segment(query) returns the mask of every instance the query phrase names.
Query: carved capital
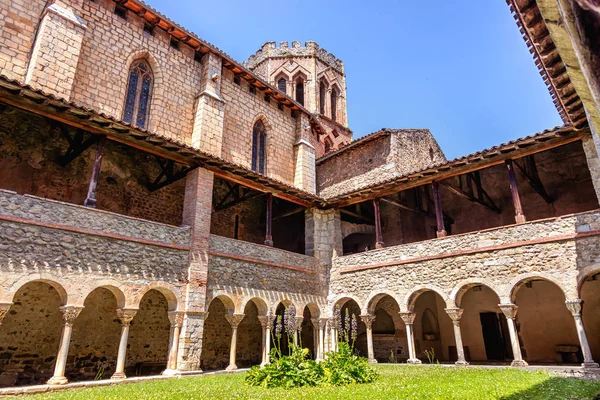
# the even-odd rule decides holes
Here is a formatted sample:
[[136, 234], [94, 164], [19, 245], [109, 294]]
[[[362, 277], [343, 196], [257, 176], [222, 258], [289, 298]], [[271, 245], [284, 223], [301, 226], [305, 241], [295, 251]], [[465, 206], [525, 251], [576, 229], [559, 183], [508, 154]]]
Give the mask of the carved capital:
[[231, 324], [232, 329], [236, 329], [243, 319], [245, 315], [243, 314], [226, 314], [225, 316], [226, 320]]
[[445, 309], [446, 312], [453, 322], [459, 322], [463, 314], [464, 310], [460, 308], [449, 308]]
[[581, 317], [581, 315], [583, 300], [579, 299], [574, 299], [570, 300], [566, 300], [565, 302], [567, 309], [571, 312], [574, 317]]
[[318, 318], [318, 328], [323, 330], [327, 329], [327, 327], [329, 320], [326, 318]]
[[12, 303], [0, 303], [0, 326], [1, 324], [3, 319], [10, 309]]
[[300, 330], [302, 326], [303, 321], [303, 317], [296, 317], [296, 330]]
[[122, 325], [129, 325], [135, 316], [138, 310], [136, 309], [128, 309], [120, 308], [115, 311], [117, 311], [117, 315]]
[[181, 328], [183, 324], [184, 317], [184, 313], [183, 312], [175, 311], [170, 311], [168, 312], [168, 316], [171, 326], [174, 327]]
[[400, 316], [406, 325], [411, 325], [413, 324], [416, 317], [416, 313], [414, 312], [399, 312]]
[[375, 317], [374, 315], [370, 315], [366, 314], [368, 315], [360, 315], [361, 320], [362, 320], [368, 329], [370, 329], [372, 326], [373, 321], [374, 323]]
[[517, 314], [518, 308], [519, 307], [514, 304], [499, 304], [498, 306], [504, 314], [506, 318], [513, 319], [515, 318]]
[[265, 329], [271, 326], [274, 320], [272, 316], [258, 316], [259, 322], [260, 322], [263, 329]]
[[63, 323], [68, 326], [72, 326], [75, 320], [83, 309], [85, 307], [69, 306], [61, 306], [60, 309], [62, 315]]

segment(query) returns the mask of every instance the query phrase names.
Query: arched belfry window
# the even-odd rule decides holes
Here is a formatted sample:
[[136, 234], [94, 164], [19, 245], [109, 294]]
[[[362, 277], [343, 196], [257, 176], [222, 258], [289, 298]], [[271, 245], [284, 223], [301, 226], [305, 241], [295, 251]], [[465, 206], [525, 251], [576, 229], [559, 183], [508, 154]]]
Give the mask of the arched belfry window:
[[319, 110], [320, 114], [324, 115], [325, 114], [325, 110], [326, 90], [327, 90], [324, 81], [321, 81], [319, 85]]
[[124, 110], [123, 121], [131, 124], [140, 128], [146, 128], [148, 119], [150, 100], [152, 95], [153, 79], [153, 74], [149, 65], [144, 59], [134, 61], [130, 69]]
[[331, 91], [331, 119], [336, 122], [336, 118], [337, 102], [338, 92], [336, 88], [334, 86]]
[[286, 79], [282, 77], [278, 80], [277, 85], [279, 90], [284, 93], [287, 93], [287, 83]]
[[266, 130], [263, 122], [259, 120], [255, 124], [253, 128], [252, 155], [252, 170], [259, 173], [264, 174], [265, 166], [266, 150]]
[[304, 83], [302, 78], [298, 78], [296, 82], [296, 101], [302, 105], [304, 106]]

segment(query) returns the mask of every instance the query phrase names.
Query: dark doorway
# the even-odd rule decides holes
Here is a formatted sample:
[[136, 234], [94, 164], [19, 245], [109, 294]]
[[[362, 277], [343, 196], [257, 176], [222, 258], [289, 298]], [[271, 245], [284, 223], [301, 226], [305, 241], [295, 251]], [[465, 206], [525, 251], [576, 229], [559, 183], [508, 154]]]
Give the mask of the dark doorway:
[[504, 315], [493, 312], [480, 312], [480, 318], [487, 360], [495, 360], [502, 361], [512, 358], [510, 347], [507, 342], [508, 338], [506, 335], [507, 333], [506, 321]]

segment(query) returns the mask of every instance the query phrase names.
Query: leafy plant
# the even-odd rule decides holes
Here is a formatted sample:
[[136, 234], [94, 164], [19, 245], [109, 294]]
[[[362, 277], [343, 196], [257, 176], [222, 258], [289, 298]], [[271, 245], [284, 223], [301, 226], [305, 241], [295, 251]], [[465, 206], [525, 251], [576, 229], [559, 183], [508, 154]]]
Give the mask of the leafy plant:
[[390, 350], [389, 364], [390, 363], [394, 363], [394, 364], [398, 362], [393, 351], [394, 350]]
[[424, 352], [428, 360], [428, 363], [431, 364], [440, 364], [438, 359], [435, 356], [435, 352], [434, 348], [431, 348], [431, 350], [424, 350]]
[[369, 365], [367, 358], [356, 356], [353, 352], [353, 348], [346, 342], [340, 342], [338, 345], [338, 351], [327, 353], [327, 357], [321, 363], [324, 375], [322, 380], [324, 384], [335, 385], [335, 386], [360, 383], [369, 383], [375, 381], [378, 375], [374, 369]]

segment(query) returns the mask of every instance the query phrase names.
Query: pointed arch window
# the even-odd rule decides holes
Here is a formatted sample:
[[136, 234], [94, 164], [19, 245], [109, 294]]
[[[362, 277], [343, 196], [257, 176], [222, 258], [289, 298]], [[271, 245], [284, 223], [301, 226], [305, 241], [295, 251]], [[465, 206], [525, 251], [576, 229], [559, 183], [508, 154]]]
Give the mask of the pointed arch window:
[[319, 110], [320, 114], [324, 115], [325, 113], [325, 107], [326, 91], [326, 87], [324, 81], [321, 80], [319, 86]]
[[135, 60], [130, 69], [124, 110], [123, 121], [131, 124], [139, 128], [147, 128], [150, 101], [152, 95], [153, 81], [153, 73], [148, 63], [144, 60]]
[[259, 120], [255, 124], [253, 128], [252, 155], [252, 170], [259, 173], [264, 174], [265, 168], [266, 150], [266, 130], [263, 122]]
[[336, 88], [334, 86], [331, 91], [331, 119], [336, 122], [336, 118], [337, 102], [338, 92]]
[[304, 106], [304, 83], [302, 78], [298, 78], [296, 82], [296, 101], [302, 105]]
[[279, 90], [284, 93], [287, 93], [287, 83], [286, 79], [282, 77], [278, 80], [277, 85]]
[[328, 137], [326, 137], [324, 141], [325, 154], [331, 151], [333, 147], [333, 143], [331, 139]]

